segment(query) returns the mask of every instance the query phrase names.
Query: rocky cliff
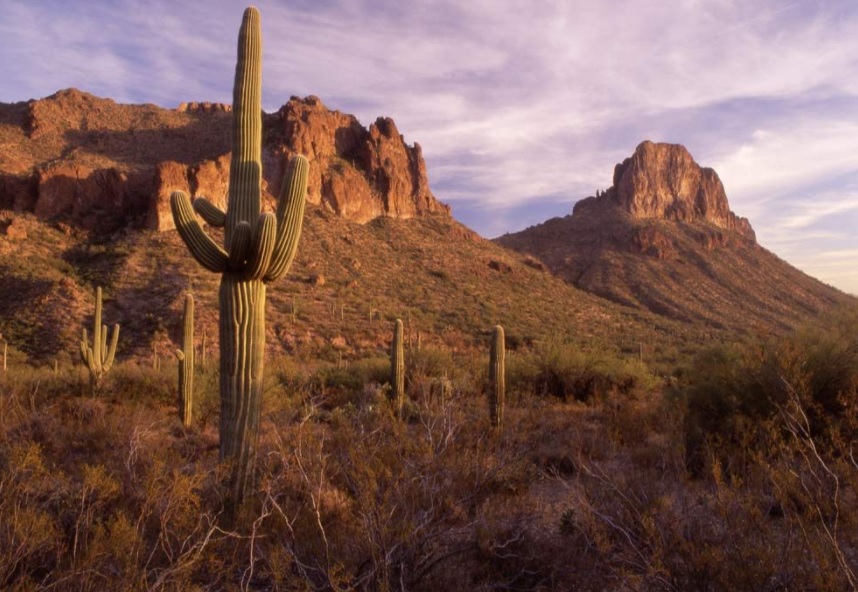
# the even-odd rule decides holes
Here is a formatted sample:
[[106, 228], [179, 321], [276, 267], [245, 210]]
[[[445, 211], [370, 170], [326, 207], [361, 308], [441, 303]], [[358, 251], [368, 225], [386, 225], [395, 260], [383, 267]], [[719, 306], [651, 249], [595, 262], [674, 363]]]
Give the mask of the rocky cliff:
[[638, 145], [633, 155], [615, 166], [612, 186], [602, 194], [577, 202], [574, 212], [581, 212], [591, 207], [617, 207], [638, 219], [660, 219], [687, 222], [706, 222], [719, 228], [735, 232], [754, 242], [755, 234], [748, 220], [737, 216], [730, 210], [724, 187], [715, 171], [698, 165], [684, 146], [678, 144], [658, 143], [644, 141]]
[[612, 187], [575, 203], [572, 215], [554, 219], [518, 232], [498, 238], [496, 242], [539, 259], [542, 264], [577, 287], [636, 309], [715, 328], [741, 332], [788, 328], [844, 299], [844, 295], [795, 269], [756, 243], [751, 223], [731, 212], [724, 189], [715, 171], [700, 167], [682, 145], [642, 142], [631, 156], [615, 167]]
[[[176, 188], [223, 203], [229, 174], [229, 150], [230, 106], [214, 103], [183, 103], [175, 111], [151, 105], [123, 105], [70, 88], [43, 99], [0, 106], [0, 208], [29, 211], [44, 220], [62, 220], [87, 229], [110, 230], [135, 221], [155, 230], [173, 229], [168, 198]], [[420, 145], [408, 146], [390, 118], [380, 118], [367, 129], [353, 116], [327, 109], [317, 97], [292, 98], [275, 113], [264, 116], [264, 189], [269, 198], [280, 185], [285, 159], [296, 151], [309, 157], [311, 166], [307, 200], [347, 219], [363, 223], [381, 216], [404, 218], [431, 215], [449, 216], [449, 208], [436, 200], [431, 192]]]

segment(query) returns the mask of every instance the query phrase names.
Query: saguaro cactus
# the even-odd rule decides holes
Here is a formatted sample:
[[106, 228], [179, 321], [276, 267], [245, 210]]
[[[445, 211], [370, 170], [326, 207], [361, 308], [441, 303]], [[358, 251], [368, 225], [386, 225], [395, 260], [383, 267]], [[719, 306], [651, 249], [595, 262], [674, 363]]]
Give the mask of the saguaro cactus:
[[86, 329], [83, 329], [80, 350], [82, 360], [89, 370], [91, 391], [94, 395], [100, 386], [103, 376], [111, 369], [115, 356], [119, 333], [119, 325], [115, 323], [108, 347], [108, 331], [107, 326], [102, 324], [102, 288], [97, 286], [94, 319], [92, 347], [90, 346]]
[[504, 401], [505, 397], [505, 343], [504, 330], [502, 326], [498, 325], [493, 328], [490, 350], [489, 367], [489, 415], [491, 424], [494, 428], [501, 429], [503, 424]]
[[[232, 145], [227, 212], [203, 199], [196, 199], [192, 207], [187, 195], [179, 191], [171, 195], [171, 207], [178, 231], [196, 260], [207, 269], [221, 274], [219, 297], [220, 379], [221, 412], [220, 435], [220, 459], [233, 463], [231, 499], [237, 506], [245, 498], [254, 470], [263, 383], [266, 284], [283, 276], [294, 259], [301, 231], [309, 163], [303, 156], [295, 156], [289, 161], [275, 213], [261, 213], [261, 144], [262, 120], [261, 97], [261, 36], [259, 11], [252, 7], [245, 10], [238, 41], [238, 57], [235, 75], [232, 118]], [[203, 230], [194, 215], [194, 209], [211, 226], [224, 227], [224, 249], [215, 243]]]
[[389, 397], [395, 408], [397, 416], [401, 416], [404, 402], [405, 377], [404, 341], [403, 336], [404, 330], [403, 323], [400, 319], [396, 319], [394, 326], [394, 331], [391, 346], [391, 372]]
[[183, 425], [189, 428], [192, 420], [193, 394], [193, 385], [195, 362], [194, 337], [194, 300], [191, 293], [186, 295], [183, 315], [182, 336], [182, 348], [175, 351], [178, 362], [178, 389], [179, 415]]

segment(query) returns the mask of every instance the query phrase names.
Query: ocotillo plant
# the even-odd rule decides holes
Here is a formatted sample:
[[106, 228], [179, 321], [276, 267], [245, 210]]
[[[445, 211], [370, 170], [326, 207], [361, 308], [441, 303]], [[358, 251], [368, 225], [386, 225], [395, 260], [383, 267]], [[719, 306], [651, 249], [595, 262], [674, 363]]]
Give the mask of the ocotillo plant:
[[389, 397], [394, 406], [397, 416], [401, 417], [404, 401], [405, 379], [405, 368], [403, 336], [403, 323], [400, 319], [396, 319], [394, 326], [394, 331], [391, 346], [391, 372]]
[[89, 344], [87, 330], [83, 329], [80, 345], [80, 351], [83, 363], [87, 366], [90, 374], [91, 393], [95, 394], [100, 386], [102, 378], [111, 368], [114, 360], [119, 334], [119, 324], [114, 325], [112, 334], [108, 347], [108, 331], [107, 326], [102, 324], [102, 288], [97, 286], [94, 319], [92, 347]]
[[505, 342], [503, 326], [498, 325], [493, 328], [490, 350], [489, 367], [489, 414], [491, 425], [498, 430], [502, 429], [503, 421], [505, 390]]
[[[309, 162], [302, 156], [294, 156], [288, 164], [275, 213], [261, 213], [261, 182], [262, 178], [261, 37], [259, 11], [252, 7], [245, 10], [239, 36], [232, 111], [232, 143], [227, 208], [225, 212], [204, 199], [195, 199], [193, 207], [186, 193], [178, 191], [171, 195], [171, 206], [177, 229], [194, 257], [205, 269], [222, 274], [219, 293], [220, 385], [221, 407], [220, 440], [220, 460], [233, 463], [230, 498], [236, 508], [244, 498], [253, 478], [263, 386], [266, 284], [285, 275], [295, 255], [301, 231]], [[194, 208], [210, 226], [224, 227], [224, 248], [220, 247], [204, 231], [194, 215]]]
[[194, 336], [194, 299], [191, 293], [186, 295], [183, 315], [182, 336], [182, 348], [175, 351], [178, 362], [178, 391], [179, 413], [180, 419], [185, 427], [190, 427], [192, 418], [194, 369], [195, 365]]

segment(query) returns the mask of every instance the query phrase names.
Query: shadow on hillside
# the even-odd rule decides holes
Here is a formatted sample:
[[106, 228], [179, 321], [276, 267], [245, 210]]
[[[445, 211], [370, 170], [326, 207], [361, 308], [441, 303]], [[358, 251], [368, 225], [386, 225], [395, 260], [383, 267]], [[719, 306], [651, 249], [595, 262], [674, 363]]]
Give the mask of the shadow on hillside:
[[24, 127], [26, 123], [28, 110], [28, 102], [20, 102], [5, 104], [0, 103], [0, 125], [9, 125], [17, 127]]
[[67, 349], [69, 344], [68, 335], [69, 327], [62, 322], [58, 307], [60, 303], [56, 302], [55, 282], [51, 280], [23, 277], [20, 273], [0, 268], [0, 293], [15, 294], [15, 298], [5, 298], [0, 300], [0, 318], [2, 322], [0, 330], [14, 346], [30, 355], [43, 356]]
[[113, 285], [119, 277], [121, 269], [128, 255], [128, 251], [96, 242], [84, 242], [73, 246], [65, 250], [61, 256], [64, 261], [73, 267], [77, 276], [90, 285], [108, 287]]
[[188, 124], [171, 127], [169, 123], [154, 115], [146, 123], [146, 129], [108, 130], [101, 129], [85, 130], [69, 130], [64, 133], [64, 138], [68, 145], [83, 152], [102, 156], [116, 162], [130, 166], [151, 166], [155, 162], [173, 161], [188, 165], [216, 158], [230, 149], [230, 114], [222, 112], [209, 113], [187, 113]]

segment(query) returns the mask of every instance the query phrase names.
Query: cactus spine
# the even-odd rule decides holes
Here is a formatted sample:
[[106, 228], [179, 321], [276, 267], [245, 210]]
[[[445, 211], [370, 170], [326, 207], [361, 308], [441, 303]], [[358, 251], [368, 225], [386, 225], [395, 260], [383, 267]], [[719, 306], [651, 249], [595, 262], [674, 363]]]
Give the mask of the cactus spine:
[[182, 336], [182, 348], [175, 351], [178, 362], [179, 415], [183, 425], [187, 427], [191, 426], [193, 399], [193, 384], [195, 363], [194, 340], [194, 299], [191, 293], [186, 295], [183, 317]]
[[[254, 471], [263, 385], [266, 284], [285, 275], [295, 255], [302, 225], [309, 162], [302, 156], [294, 156], [288, 163], [275, 213], [261, 213], [261, 150], [262, 128], [261, 89], [261, 32], [259, 11], [251, 6], [245, 10], [238, 40], [238, 57], [235, 75], [232, 118], [232, 144], [227, 211], [223, 212], [211, 203], [201, 199], [195, 200], [193, 208], [187, 195], [179, 191], [172, 193], [171, 206], [177, 229], [195, 259], [206, 269], [222, 274], [219, 293], [220, 385], [221, 409], [220, 437], [220, 460], [232, 463], [231, 500], [236, 510], [248, 492]], [[224, 247], [219, 246], [205, 233], [194, 215], [194, 208], [210, 226], [224, 226]]]
[[82, 360], [89, 370], [91, 391], [94, 395], [100, 386], [102, 378], [111, 368], [114, 360], [119, 334], [119, 325], [115, 324], [108, 344], [108, 331], [107, 326], [102, 324], [102, 288], [97, 286], [94, 320], [92, 346], [90, 346], [86, 329], [83, 329], [80, 350]]
[[498, 430], [502, 429], [505, 394], [505, 342], [503, 326], [498, 325], [493, 328], [490, 350], [489, 367], [489, 414], [491, 425]]
[[394, 326], [393, 338], [391, 346], [391, 374], [390, 383], [391, 389], [389, 395], [391, 401], [394, 405], [397, 416], [401, 418], [404, 401], [405, 379], [404, 341], [403, 336], [404, 330], [403, 323], [400, 319], [396, 319]]

